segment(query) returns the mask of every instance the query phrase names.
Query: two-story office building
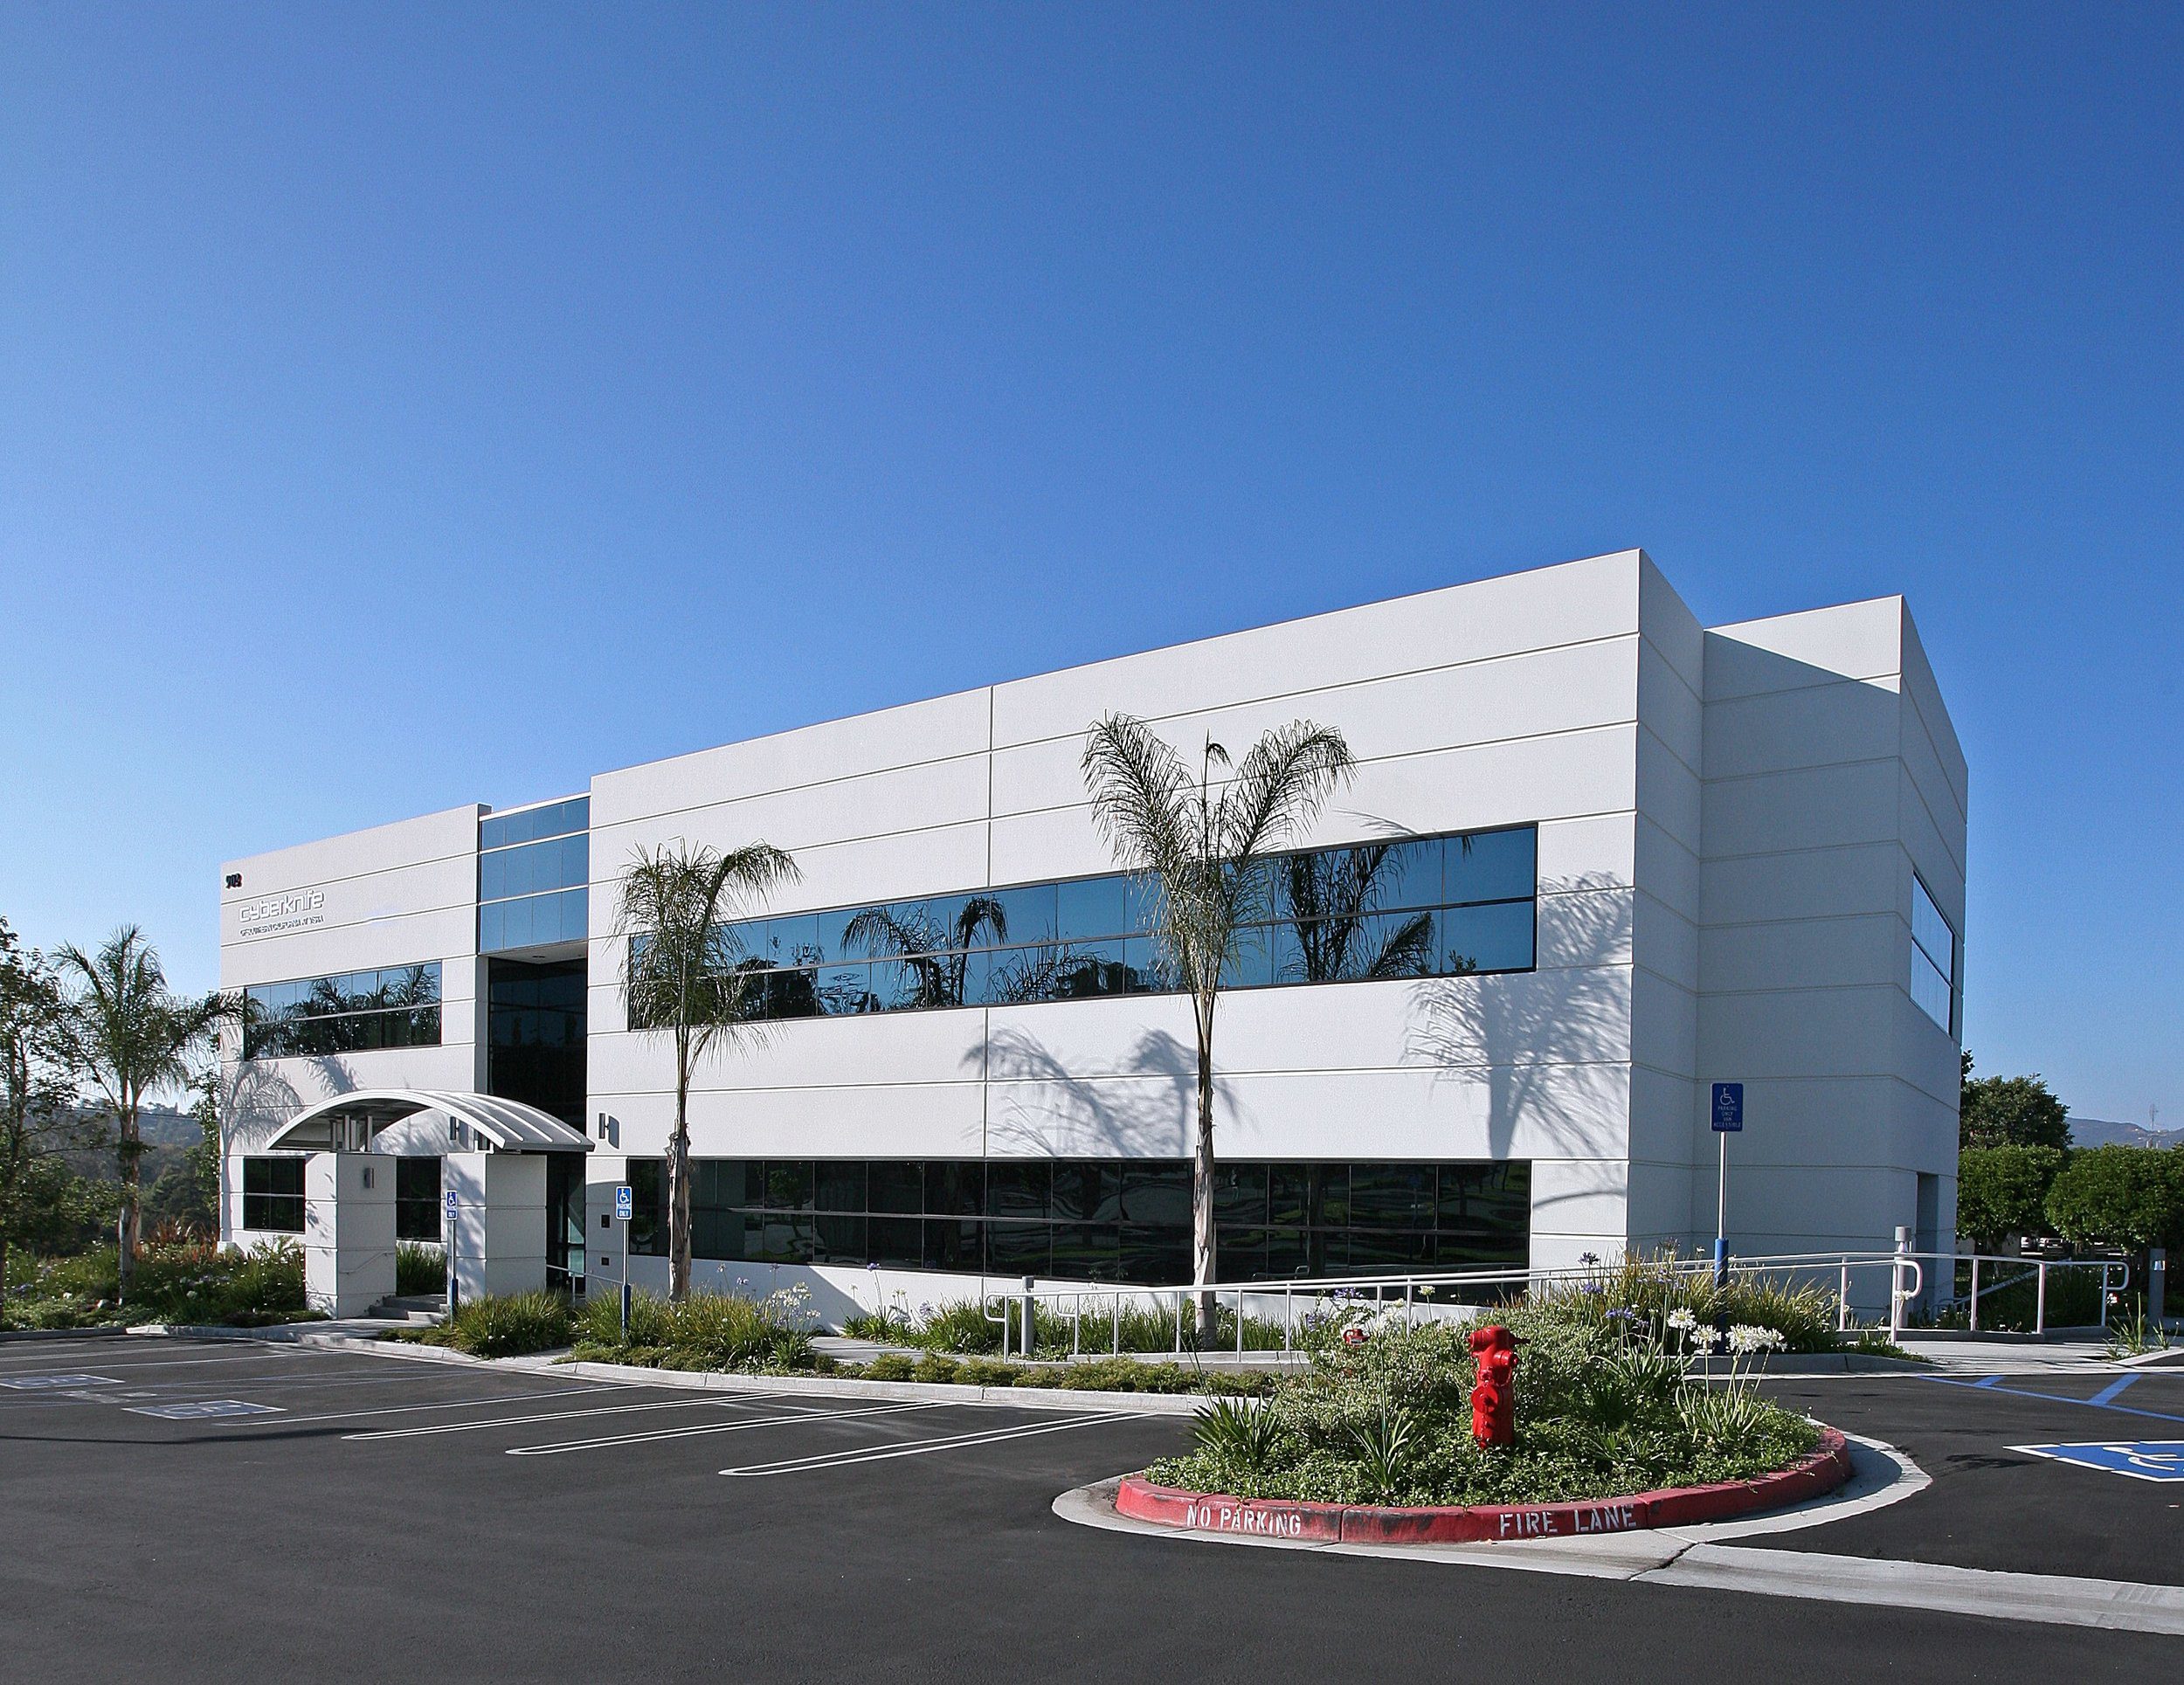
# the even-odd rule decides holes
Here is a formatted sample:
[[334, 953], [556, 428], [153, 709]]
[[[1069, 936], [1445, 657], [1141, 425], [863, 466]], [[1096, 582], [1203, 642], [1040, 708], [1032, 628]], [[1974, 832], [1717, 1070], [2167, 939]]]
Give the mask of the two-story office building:
[[1095, 829], [1078, 764], [1088, 725], [1110, 710], [1138, 715], [1189, 754], [1211, 737], [1239, 753], [1264, 729], [1302, 716], [1342, 729], [1358, 770], [1274, 874], [1264, 920], [1241, 943], [1217, 1033], [1220, 1270], [1225, 1281], [1573, 1260], [1712, 1240], [1717, 1164], [1707, 1085], [1741, 1081], [1749, 1121], [1731, 1150], [1729, 1240], [1745, 1253], [1888, 1246], [1898, 1224], [1939, 1246], [1952, 1234], [1966, 791], [1965, 763], [1904, 602], [1890, 597], [1708, 630], [1638, 551], [1487, 580], [948, 695], [597, 776], [584, 792], [504, 812], [468, 806], [228, 863], [222, 901], [223, 983], [253, 1003], [232, 1069], [240, 1129], [225, 1222], [233, 1239], [302, 1232], [315, 1202], [369, 1205], [344, 1257], [439, 1234], [452, 1191], [467, 1287], [619, 1277], [625, 1232], [606, 1212], [613, 1184], [637, 1189], [628, 1268], [641, 1285], [665, 1281], [658, 1195], [674, 1098], [668, 1044], [625, 1024], [617, 880], [635, 850], [678, 839], [722, 848], [762, 838], [792, 853], [802, 875], [739, 933], [751, 964], [767, 969], [764, 1030], [707, 1063], [691, 1100], [699, 1280], [812, 1281], [833, 1309], [915, 1273], [1160, 1283], [1185, 1279], [1193, 1058], [1190, 1012], [1168, 985], [1137, 894]]

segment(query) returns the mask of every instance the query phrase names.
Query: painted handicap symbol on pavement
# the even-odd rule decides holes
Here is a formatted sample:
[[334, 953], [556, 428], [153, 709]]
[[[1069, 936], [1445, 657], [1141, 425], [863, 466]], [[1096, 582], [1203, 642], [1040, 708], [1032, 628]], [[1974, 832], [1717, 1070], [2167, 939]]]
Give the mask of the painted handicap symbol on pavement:
[[264, 1413], [281, 1413], [280, 1407], [232, 1399], [217, 1399], [181, 1402], [161, 1405], [131, 1406], [128, 1412], [178, 1420], [251, 1415]]
[[22, 1375], [0, 1379], [0, 1386], [24, 1391], [43, 1391], [121, 1385], [112, 1378], [84, 1373], [71, 1372]]
[[2012, 1450], [2142, 1480], [2184, 1482], [2184, 1440], [2016, 1446]]

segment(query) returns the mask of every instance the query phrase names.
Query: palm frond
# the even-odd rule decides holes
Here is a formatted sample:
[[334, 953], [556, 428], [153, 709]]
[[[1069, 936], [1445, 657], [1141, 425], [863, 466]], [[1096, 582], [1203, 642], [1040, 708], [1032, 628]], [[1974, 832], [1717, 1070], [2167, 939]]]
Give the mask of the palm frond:
[[1309, 826], [1335, 788], [1353, 774], [1354, 760], [1340, 731], [1301, 719], [1269, 731], [1255, 743], [1237, 769], [1234, 780], [1222, 794], [1215, 814], [1221, 853], [1233, 860], [1249, 860], [1280, 850]]

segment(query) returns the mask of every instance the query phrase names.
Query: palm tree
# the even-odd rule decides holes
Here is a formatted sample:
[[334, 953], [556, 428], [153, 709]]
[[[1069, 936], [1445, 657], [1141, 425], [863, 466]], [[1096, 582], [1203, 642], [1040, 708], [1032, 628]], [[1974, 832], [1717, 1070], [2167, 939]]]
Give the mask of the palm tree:
[[[1334, 788], [1352, 775], [1354, 762], [1340, 732], [1302, 719], [1265, 734], [1237, 763], [1219, 743], [1207, 740], [1195, 781], [1178, 753], [1144, 722], [1126, 715], [1109, 715], [1090, 728], [1082, 761], [1098, 826], [1120, 860], [1153, 890], [1155, 935], [1168, 970], [1192, 1001], [1197, 1050], [1197, 1126], [1192, 1187], [1193, 1273], [1200, 1341], [1210, 1344], [1216, 1335], [1213, 1031], [1224, 972], [1234, 959], [1240, 928], [1270, 915], [1271, 857], [1307, 827]], [[1216, 764], [1228, 776], [1217, 791], [1213, 779]]]
[[860, 911], [844, 928], [843, 941], [859, 945], [871, 956], [895, 956], [911, 970], [915, 1006], [922, 1007], [965, 1005], [970, 954], [983, 929], [998, 943], [1006, 941], [1007, 920], [1002, 902], [988, 895], [969, 896], [952, 918], [938, 921], [924, 911], [901, 914], [879, 906]]
[[1392, 858], [1396, 844], [1382, 841], [1346, 849], [1295, 854], [1282, 864], [1281, 882], [1299, 943], [1296, 972], [1306, 982], [1420, 977], [1433, 970], [1433, 915], [1423, 911], [1410, 913], [1373, 943], [1374, 928], [1368, 922], [1381, 902], [1381, 874]]
[[679, 842], [649, 852], [639, 849], [621, 885], [616, 929], [625, 941], [622, 982], [629, 1027], [673, 1037], [675, 1059], [675, 1108], [668, 1164], [670, 1295], [679, 1302], [689, 1293], [691, 1258], [691, 1168], [687, 1101], [693, 1074], [709, 1051], [722, 1043], [763, 1033], [764, 1025], [750, 1010], [754, 998], [763, 998], [766, 973], [747, 969], [731, 922], [754, 908], [777, 887], [800, 875], [790, 854], [760, 841], [722, 853]]
[[240, 1017], [241, 1004], [232, 996], [181, 997], [169, 989], [157, 954], [137, 926], [121, 927], [92, 956], [68, 943], [56, 950], [61, 971], [75, 986], [70, 1006], [70, 1031], [78, 1062], [90, 1076], [116, 1122], [122, 1194], [117, 1284], [125, 1299], [141, 1241], [139, 1172], [142, 1150], [139, 1116], [146, 1097], [162, 1088], [186, 1088], [192, 1077], [190, 1055], [215, 1035], [220, 1025]]

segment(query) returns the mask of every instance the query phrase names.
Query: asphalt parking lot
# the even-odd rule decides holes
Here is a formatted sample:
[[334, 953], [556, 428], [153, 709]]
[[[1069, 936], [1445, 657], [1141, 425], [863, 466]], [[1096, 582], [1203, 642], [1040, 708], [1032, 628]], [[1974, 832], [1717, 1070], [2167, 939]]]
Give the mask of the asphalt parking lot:
[[[144, 1338], [0, 1343], [0, 1674], [24, 1681], [510, 1679], [1066, 1679], [1406, 1677], [1492, 1669], [1498, 1677], [1616, 1681], [1726, 1677], [1983, 1679], [2055, 1668], [2074, 1680], [2145, 1680], [2174, 1671], [2184, 1645], [2174, 1638], [1600, 1579], [1226, 1546], [1076, 1528], [1050, 1512], [1057, 1492], [1138, 1466], [1185, 1439], [1179, 1418], [676, 1391], [282, 1345]], [[1932, 1488], [1892, 1508], [1753, 1544], [2174, 1584], [2184, 1533], [2175, 1487], [2012, 1452], [2015, 1444], [2184, 1437], [2183, 1376], [2147, 1376], [2110, 1400], [2149, 1414], [1912, 1378], [1782, 1384], [1777, 1390], [1848, 1429], [1904, 1444], [1935, 1477]], [[2002, 1385], [2047, 1392], [2098, 1391], [2076, 1378]]]

